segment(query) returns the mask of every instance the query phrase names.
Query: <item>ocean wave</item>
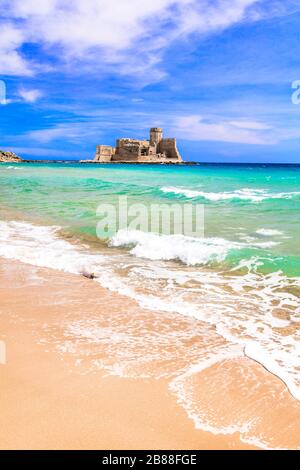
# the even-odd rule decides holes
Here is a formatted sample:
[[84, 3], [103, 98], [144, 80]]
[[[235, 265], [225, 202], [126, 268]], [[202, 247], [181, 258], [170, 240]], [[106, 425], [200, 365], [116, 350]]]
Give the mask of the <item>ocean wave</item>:
[[[200, 197], [207, 193], [202, 192], [200, 191], [187, 189], [183, 188], [171, 187], [163, 187], [159, 189], [164, 193], [169, 193], [178, 195], [182, 195], [188, 198], [193, 198]], [[207, 194], [211, 194], [213, 193], [209, 193]]]
[[256, 234], [263, 236], [269, 237], [280, 236], [284, 234], [283, 232], [275, 229], [269, 229], [261, 228], [263, 229], [258, 229], [256, 232]]
[[92, 271], [102, 264], [102, 255], [94, 255], [90, 253], [82, 248], [74, 246], [70, 243], [60, 238], [59, 233], [61, 227], [55, 226], [38, 226], [23, 222], [9, 221], [11, 222], [0, 221], [0, 256], [7, 259], [15, 259], [34, 266], [45, 267], [75, 274], [80, 274]]
[[270, 193], [266, 190], [262, 189], [258, 189], [244, 188], [230, 192], [224, 192], [220, 193], [216, 192], [210, 192], [200, 191], [177, 187], [163, 187], [159, 189], [164, 193], [168, 194], [173, 194], [183, 196], [189, 199], [200, 198], [205, 199], [209, 201], [216, 202], [230, 200], [235, 200], [250, 201], [254, 203], [260, 203], [266, 200], [271, 199], [291, 199], [297, 196], [300, 196], [300, 192], [292, 192]]
[[268, 249], [278, 244], [278, 242], [261, 242], [243, 243], [230, 241], [220, 238], [195, 238], [182, 235], [161, 235], [134, 230], [130, 230], [122, 229], [110, 239], [110, 247], [126, 247], [130, 248], [130, 253], [135, 256], [152, 260], [166, 260], [164, 261], [178, 260], [187, 265], [205, 265], [216, 262], [220, 263], [225, 260], [230, 253], [235, 250], [240, 250], [244, 248], [255, 248]]
[[120, 230], [120, 231], [110, 239], [110, 247], [131, 247], [130, 253], [135, 256], [152, 260], [180, 260], [183, 264], [192, 265], [200, 264], [204, 265], [213, 262], [221, 262], [225, 260], [230, 249], [239, 249], [244, 246], [238, 243], [230, 242], [220, 238], [200, 239], [178, 235], [160, 235], [133, 230]]

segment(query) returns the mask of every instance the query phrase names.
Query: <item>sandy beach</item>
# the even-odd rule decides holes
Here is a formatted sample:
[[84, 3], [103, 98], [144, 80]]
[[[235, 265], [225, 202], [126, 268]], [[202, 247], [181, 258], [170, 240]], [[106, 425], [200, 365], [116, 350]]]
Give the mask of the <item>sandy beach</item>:
[[85, 315], [90, 307], [89, 299], [94, 299], [94, 306], [101, 310], [120, 307], [124, 301], [130, 306], [128, 299], [119, 298], [90, 281], [79, 277], [31, 267], [23, 264], [1, 261], [1, 339], [5, 341], [7, 350], [7, 365], [0, 365], [1, 383], [1, 404], [0, 449], [178, 449], [249, 448], [240, 443], [238, 436], [227, 437], [214, 435], [196, 430], [193, 423], [176, 401], [176, 397], [169, 392], [167, 380], [127, 379], [106, 375], [101, 369], [88, 371], [83, 365], [76, 366], [72, 354], [62, 355], [55, 351], [54, 345], [42, 343], [49, 331], [59, 318], [63, 322], [79, 314]]
[[[156, 377], [141, 378], [138, 373], [132, 378], [119, 376], [107, 367], [109, 362], [105, 354], [93, 349], [93, 345], [80, 344], [79, 350], [66, 333], [66, 328], [69, 323], [84, 317], [87, 322], [91, 315], [115, 315], [124, 308], [133, 314], [140, 310], [141, 318], [148, 318], [151, 323], [151, 313], [140, 309], [134, 302], [125, 297], [118, 296], [102, 288], [97, 283], [81, 277], [2, 260], [0, 269], [1, 289], [1, 340], [6, 342], [7, 364], [0, 366], [1, 382], [1, 404], [0, 449], [245, 449], [258, 448], [242, 442], [240, 433], [214, 435], [195, 428], [195, 424], [170, 388], [169, 379]], [[293, 419], [292, 426], [299, 420], [300, 412], [296, 402], [288, 393], [282, 383], [251, 361], [244, 359], [231, 361], [209, 368], [201, 374], [189, 379], [195, 381], [193, 394], [198, 394], [199, 403], [206, 407], [214, 406], [222, 421], [240, 411], [234, 407], [241, 406], [246, 416], [254, 403], [264, 407], [262, 420], [257, 415], [261, 435], [275, 425], [277, 430], [273, 437], [275, 444], [280, 437], [280, 427]], [[258, 397], [253, 396], [249, 401], [247, 388], [253, 385], [253, 378], [245, 376], [246, 369], [262, 380], [261, 385], [257, 384]], [[231, 380], [225, 402], [222, 389], [217, 390], [216, 385], [229, 376]], [[271, 393], [268, 389], [271, 380], [276, 382]], [[291, 434], [289, 440], [291, 445], [295, 444], [295, 436]], [[141, 325], [137, 334], [141, 334], [145, 325]], [[159, 363], [151, 365], [159, 371]], [[282, 400], [282, 407], [278, 406], [278, 397]], [[243, 379], [243, 390], [239, 387]], [[216, 392], [212, 395], [212, 385]]]

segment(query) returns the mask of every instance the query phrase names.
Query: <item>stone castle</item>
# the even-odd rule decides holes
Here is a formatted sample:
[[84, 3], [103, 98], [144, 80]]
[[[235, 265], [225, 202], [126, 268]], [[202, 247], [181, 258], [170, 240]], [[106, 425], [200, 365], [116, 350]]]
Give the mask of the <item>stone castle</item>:
[[128, 163], [182, 163], [183, 160], [177, 148], [176, 138], [163, 138], [163, 130], [160, 128], [152, 128], [150, 131], [150, 140], [139, 140], [126, 138], [118, 139], [115, 147], [103, 145], [98, 145], [97, 148], [94, 162], [105, 163], [113, 162]]

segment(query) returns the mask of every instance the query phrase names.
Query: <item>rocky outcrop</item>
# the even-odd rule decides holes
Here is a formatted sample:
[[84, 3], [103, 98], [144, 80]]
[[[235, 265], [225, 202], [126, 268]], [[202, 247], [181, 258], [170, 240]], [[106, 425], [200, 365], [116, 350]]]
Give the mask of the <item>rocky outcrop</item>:
[[22, 159], [14, 153], [0, 150], [0, 162], [4, 162], [11, 163], [9, 162], [16, 163], [22, 162]]

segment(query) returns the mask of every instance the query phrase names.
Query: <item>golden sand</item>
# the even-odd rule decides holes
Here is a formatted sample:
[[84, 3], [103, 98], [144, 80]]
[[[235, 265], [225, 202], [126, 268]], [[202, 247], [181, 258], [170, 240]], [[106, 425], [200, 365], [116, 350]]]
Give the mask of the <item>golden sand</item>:
[[[300, 408], [281, 382], [257, 364], [245, 358], [226, 360], [184, 379], [180, 375], [201, 349], [201, 330], [196, 330], [189, 340], [183, 334], [192, 321], [175, 317], [171, 326], [169, 318], [158, 320], [157, 313], [143, 310], [132, 300], [109, 292], [93, 281], [80, 277], [2, 260], [0, 264], [0, 339], [6, 343], [7, 363], [0, 366], [1, 388], [0, 415], [0, 449], [243, 449], [258, 448], [242, 441], [243, 433], [215, 434], [198, 429], [188, 410], [169, 384], [173, 381], [180, 387], [182, 381], [196, 412], [204, 416], [207, 410], [214, 424], [253, 423], [250, 431], [244, 430], [244, 439], [248, 433], [248, 442], [255, 438], [273, 439], [274, 445], [296, 447], [300, 434]], [[178, 332], [181, 342], [172, 344], [172, 338], [155, 349], [155, 341], [162, 329], [167, 339], [171, 328]], [[83, 335], [80, 328], [88, 324], [102, 339], [96, 340]], [[130, 342], [126, 345], [124, 333], [131, 330]], [[212, 342], [224, 341], [212, 333]], [[283, 432], [288, 427], [290, 434]]]

